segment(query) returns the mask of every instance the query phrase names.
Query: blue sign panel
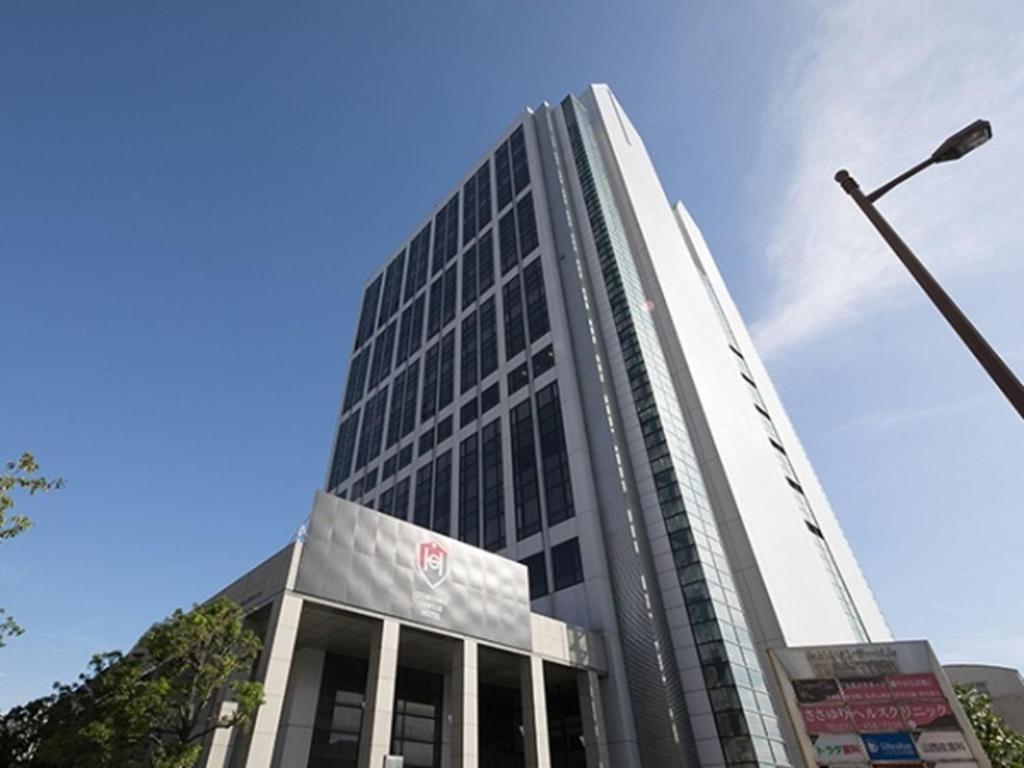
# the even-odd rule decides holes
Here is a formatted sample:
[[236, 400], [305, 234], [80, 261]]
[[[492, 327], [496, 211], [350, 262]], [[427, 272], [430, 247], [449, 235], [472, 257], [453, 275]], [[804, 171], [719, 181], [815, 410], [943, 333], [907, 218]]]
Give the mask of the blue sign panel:
[[909, 733], [903, 732], [887, 733], [861, 734], [867, 751], [868, 757], [872, 762], [897, 761], [915, 761], [919, 759], [914, 743]]

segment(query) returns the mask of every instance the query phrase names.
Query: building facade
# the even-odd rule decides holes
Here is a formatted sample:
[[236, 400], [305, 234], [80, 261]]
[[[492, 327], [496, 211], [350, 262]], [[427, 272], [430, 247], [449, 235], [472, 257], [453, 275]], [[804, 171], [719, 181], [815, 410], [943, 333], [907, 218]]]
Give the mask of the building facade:
[[609, 88], [598, 84], [559, 103], [525, 111], [369, 281], [364, 292], [325, 485], [326, 491], [526, 565], [532, 610], [602, 635], [608, 671], [600, 680], [609, 761], [614, 766], [792, 765], [794, 735], [783, 715], [778, 685], [767, 672], [768, 647], [888, 640], [888, 629], [700, 234], [682, 205], [670, 205], [642, 141]]
[[1018, 733], [1024, 734], [1024, 678], [1018, 670], [1014, 668], [980, 664], [946, 664], [943, 669], [953, 684], [973, 687], [990, 698], [993, 711]]

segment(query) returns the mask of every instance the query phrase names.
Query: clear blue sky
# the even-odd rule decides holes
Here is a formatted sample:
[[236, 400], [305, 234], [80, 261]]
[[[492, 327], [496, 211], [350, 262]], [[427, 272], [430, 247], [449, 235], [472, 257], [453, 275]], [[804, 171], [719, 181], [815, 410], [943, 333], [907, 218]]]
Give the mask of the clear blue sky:
[[764, 351], [784, 400], [896, 635], [930, 638], [945, 657], [1024, 666], [1024, 428], [834, 186], [830, 175], [845, 163], [869, 186], [907, 167], [951, 131], [981, 115], [994, 120], [996, 140], [959, 164], [932, 170], [886, 200], [887, 211], [1016, 369], [1024, 372], [1024, 324], [1020, 319], [1024, 234], [1018, 178], [1024, 161], [1024, 62], [1020, 3], [915, 4], [663, 3], [582, 2], [372, 3], [303, 2], [43, 3], [25, 1], [0, 5], [0, 313], [5, 339], [0, 387], [0, 454], [8, 459], [27, 449], [68, 482], [60, 493], [20, 502], [38, 523], [29, 534], [0, 546], [0, 601], [29, 631], [0, 652], [0, 708], [46, 692], [52, 680], [72, 680], [93, 652], [128, 646], [153, 621], [205, 597], [288, 541], [321, 485], [362, 282], [525, 106], [555, 100], [594, 81], [609, 82], [646, 140], [670, 197], [682, 199], [697, 219]]

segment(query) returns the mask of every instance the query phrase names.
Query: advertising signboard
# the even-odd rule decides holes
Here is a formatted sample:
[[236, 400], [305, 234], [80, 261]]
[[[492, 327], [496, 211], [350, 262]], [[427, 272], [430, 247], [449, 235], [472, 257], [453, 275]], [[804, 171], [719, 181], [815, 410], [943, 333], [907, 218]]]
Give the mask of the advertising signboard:
[[808, 766], [866, 766], [923, 765], [953, 768], [958, 765], [986, 768], [991, 767], [929, 645], [923, 641], [775, 649], [768, 651]]
[[516, 562], [381, 513], [323, 493], [317, 493], [296, 575], [296, 590], [309, 595], [521, 649], [530, 649], [532, 641], [529, 598], [526, 567]]

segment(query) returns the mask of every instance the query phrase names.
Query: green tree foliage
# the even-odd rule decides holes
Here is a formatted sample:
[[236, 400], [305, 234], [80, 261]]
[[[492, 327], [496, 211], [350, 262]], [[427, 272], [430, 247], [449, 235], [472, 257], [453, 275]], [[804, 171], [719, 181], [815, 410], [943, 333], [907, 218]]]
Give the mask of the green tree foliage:
[[1016, 732], [998, 715], [993, 711], [990, 698], [969, 685], [957, 685], [955, 689], [957, 697], [965, 711], [974, 731], [986, 752], [994, 768], [1024, 768], [1024, 736]]
[[[22, 768], [191, 768], [201, 753], [203, 738], [217, 728], [248, 727], [262, 700], [262, 684], [247, 681], [261, 646], [259, 638], [245, 626], [241, 607], [223, 597], [187, 612], [179, 611], [149, 630], [130, 654], [111, 653], [95, 656], [77, 684], [56, 686], [55, 694], [9, 711], [0, 722], [0, 765]], [[228, 700], [237, 704], [233, 712], [222, 715], [221, 702]]]
[[[10, 510], [15, 506], [14, 491], [22, 491], [32, 495], [61, 487], [64, 483], [62, 479], [49, 480], [39, 474], [39, 467], [32, 454], [25, 451], [18, 460], [6, 462], [0, 476], [0, 542], [13, 538], [23, 533], [33, 524], [29, 516], [12, 514]], [[0, 648], [4, 647], [6, 638], [23, 634], [23, 629], [0, 607]]]

